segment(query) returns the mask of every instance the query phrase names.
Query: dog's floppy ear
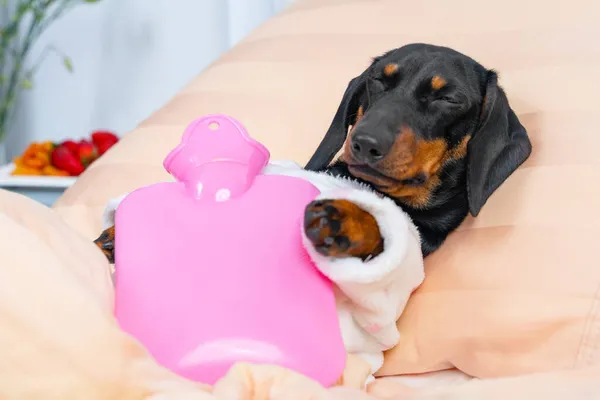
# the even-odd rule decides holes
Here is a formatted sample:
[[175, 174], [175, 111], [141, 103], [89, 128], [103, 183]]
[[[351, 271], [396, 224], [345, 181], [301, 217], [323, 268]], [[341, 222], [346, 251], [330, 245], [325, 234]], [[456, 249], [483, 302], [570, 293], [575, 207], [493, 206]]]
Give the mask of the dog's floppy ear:
[[498, 77], [494, 71], [488, 71], [486, 91], [479, 125], [468, 144], [467, 157], [467, 190], [470, 213], [474, 216], [478, 215], [481, 209], [491, 195], [530, 155], [532, 148], [526, 129], [522, 125], [514, 112], [510, 107], [506, 96], [502, 88], [498, 86]]
[[365, 91], [365, 78], [367, 71], [350, 81], [344, 94], [341, 102], [331, 124], [319, 146], [307, 164], [305, 168], [314, 171], [319, 170], [327, 166], [332, 160], [343, 145], [347, 136], [349, 126], [354, 123], [352, 118], [356, 116], [358, 111], [360, 95]]

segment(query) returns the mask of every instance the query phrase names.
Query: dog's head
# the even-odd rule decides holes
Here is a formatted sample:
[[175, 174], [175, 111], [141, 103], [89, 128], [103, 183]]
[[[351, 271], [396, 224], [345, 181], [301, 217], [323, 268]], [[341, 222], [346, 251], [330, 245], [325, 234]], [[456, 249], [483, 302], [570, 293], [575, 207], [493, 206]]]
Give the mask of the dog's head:
[[351, 174], [371, 184], [378, 190], [414, 208], [427, 208], [432, 202], [436, 188], [442, 184], [444, 179], [456, 179], [443, 173], [448, 165], [463, 165], [458, 170], [466, 171], [466, 190], [471, 214], [476, 216], [489, 197], [498, 187], [530, 155], [531, 147], [526, 131], [509, 105], [506, 95], [498, 85], [496, 73], [486, 69], [474, 60], [449, 48], [420, 44], [412, 44], [391, 51], [375, 59], [367, 70], [350, 82], [330, 128], [319, 147], [307, 165], [307, 169], [320, 169], [326, 167], [343, 145], [341, 160], [346, 163]]

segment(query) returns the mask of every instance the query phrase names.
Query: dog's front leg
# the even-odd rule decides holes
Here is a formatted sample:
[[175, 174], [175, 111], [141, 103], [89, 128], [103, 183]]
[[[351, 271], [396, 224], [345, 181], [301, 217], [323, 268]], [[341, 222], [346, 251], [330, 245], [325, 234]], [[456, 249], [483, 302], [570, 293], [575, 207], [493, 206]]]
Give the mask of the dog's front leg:
[[115, 231], [115, 227], [113, 226], [101, 232], [102, 233], [94, 242], [100, 249], [105, 255], [110, 263], [114, 263], [114, 249]]
[[377, 222], [373, 216], [351, 201], [340, 199], [334, 200], [319, 200], [311, 202], [305, 210], [304, 224], [305, 234], [320, 254], [331, 257], [356, 257], [364, 260], [378, 256], [383, 250], [383, 240]]

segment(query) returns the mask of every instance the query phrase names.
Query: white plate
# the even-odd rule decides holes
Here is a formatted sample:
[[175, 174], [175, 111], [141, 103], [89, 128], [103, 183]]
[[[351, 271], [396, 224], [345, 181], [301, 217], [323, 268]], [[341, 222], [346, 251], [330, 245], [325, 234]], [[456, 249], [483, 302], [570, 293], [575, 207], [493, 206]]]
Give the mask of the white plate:
[[14, 176], [10, 174], [14, 170], [15, 166], [13, 163], [0, 166], [0, 187], [9, 187], [13, 188], [17, 187], [24, 188], [48, 188], [65, 189], [71, 186], [76, 181], [77, 177], [36, 176]]

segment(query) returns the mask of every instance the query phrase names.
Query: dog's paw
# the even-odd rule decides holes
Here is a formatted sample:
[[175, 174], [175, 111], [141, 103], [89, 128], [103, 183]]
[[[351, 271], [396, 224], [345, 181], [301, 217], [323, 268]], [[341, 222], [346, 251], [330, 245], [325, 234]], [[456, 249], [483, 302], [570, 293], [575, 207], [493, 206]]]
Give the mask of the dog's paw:
[[105, 255], [110, 263], [114, 263], [114, 250], [115, 230], [115, 226], [109, 228], [102, 232], [102, 233], [94, 242], [100, 249]]
[[305, 234], [320, 254], [332, 257], [357, 257], [364, 260], [379, 255], [383, 250], [383, 241], [375, 218], [355, 204], [346, 200], [318, 200], [310, 203], [305, 210], [304, 223]]

